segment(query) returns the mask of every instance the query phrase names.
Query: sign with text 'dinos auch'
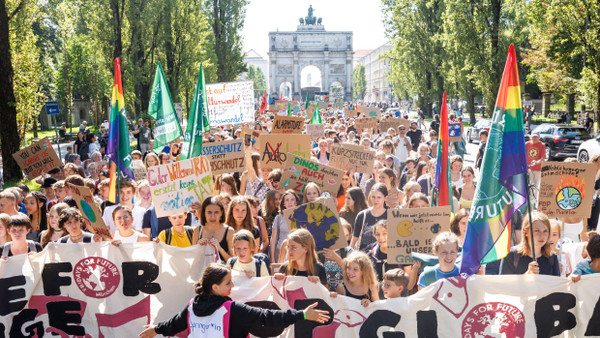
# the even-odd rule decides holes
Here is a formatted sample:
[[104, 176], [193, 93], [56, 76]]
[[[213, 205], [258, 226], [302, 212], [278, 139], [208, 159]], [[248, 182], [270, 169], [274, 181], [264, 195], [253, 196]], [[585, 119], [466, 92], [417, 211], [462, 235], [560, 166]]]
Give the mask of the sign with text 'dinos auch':
[[449, 229], [451, 210], [450, 206], [441, 206], [443, 207], [427, 208], [393, 209], [388, 209], [388, 262], [398, 264], [412, 264], [412, 252], [416, 252], [433, 255], [433, 241], [438, 234]]
[[272, 169], [279, 168], [283, 168], [287, 160], [287, 154], [291, 153], [295, 155], [306, 159], [310, 159], [311, 153], [310, 143], [311, 137], [310, 135], [302, 134], [266, 134], [261, 136], [259, 140], [260, 146], [260, 169], [270, 168]]
[[310, 182], [317, 184], [322, 191], [327, 191], [333, 196], [337, 196], [341, 183], [344, 174], [343, 170], [335, 168], [297, 156], [288, 152], [286, 162], [281, 180], [282, 184], [288, 189], [292, 189], [298, 193], [303, 193], [306, 185]]
[[201, 156], [194, 158], [158, 166], [148, 168], [148, 180], [152, 193], [152, 200], [158, 217], [170, 216], [190, 210], [192, 204], [196, 202], [202, 203], [206, 197], [212, 195], [213, 189], [213, 182], [209, 159], [205, 156]]
[[206, 88], [210, 126], [217, 126], [231, 124], [251, 123], [255, 121], [255, 116], [253, 89], [253, 81], [242, 81], [235, 82], [208, 84]]
[[245, 170], [245, 154], [244, 139], [236, 139], [232, 140], [212, 143], [204, 143], [202, 150], [202, 155], [207, 157], [209, 160], [212, 173], [215, 176], [227, 173], [232, 173]]
[[348, 170], [358, 173], [371, 173], [373, 169], [375, 158], [375, 151], [371, 150], [366, 150], [361, 146], [345, 144], [346, 145], [340, 146], [334, 145], [331, 151], [329, 165], [337, 169]]
[[591, 210], [594, 197], [594, 186], [597, 169], [596, 165], [589, 163], [546, 162], [542, 164], [538, 201], [538, 210], [544, 213], [550, 218], [559, 217], [581, 217], [586, 218], [590, 217]]

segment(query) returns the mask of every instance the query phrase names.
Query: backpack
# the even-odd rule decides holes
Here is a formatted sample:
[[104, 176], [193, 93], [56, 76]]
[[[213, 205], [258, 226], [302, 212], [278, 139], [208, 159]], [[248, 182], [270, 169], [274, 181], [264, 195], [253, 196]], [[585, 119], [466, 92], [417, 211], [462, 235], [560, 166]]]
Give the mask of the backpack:
[[[172, 226], [171, 228], [165, 229], [165, 244], [170, 245], [171, 245], [172, 237], [173, 233]], [[193, 234], [193, 228], [190, 226], [184, 226], [185, 231], [188, 238], [191, 244], [192, 243], [193, 244], [192, 240]]]
[[[257, 254], [253, 256], [255, 264], [256, 274], [255, 278], [256, 277], [261, 277], [261, 266], [264, 261], [268, 268], [267, 259], [266, 255], [262, 254]], [[238, 259], [238, 257], [231, 257], [229, 261], [230, 266], [232, 269]]]
[[84, 141], [81, 145], [80, 149], [78, 150], [79, 156], [80, 154], [81, 161], [85, 161], [85, 160], [89, 159], [89, 143]]
[[[1, 252], [0, 256], [4, 257], [8, 257], [9, 255], [10, 250], [10, 246], [12, 242], [8, 241], [10, 242], [5, 243], [3, 247], [2, 254]], [[29, 253], [33, 253], [37, 252], [36, 245], [35, 247], [35, 242], [31, 240], [27, 240], [28, 247], [28, 251]]]

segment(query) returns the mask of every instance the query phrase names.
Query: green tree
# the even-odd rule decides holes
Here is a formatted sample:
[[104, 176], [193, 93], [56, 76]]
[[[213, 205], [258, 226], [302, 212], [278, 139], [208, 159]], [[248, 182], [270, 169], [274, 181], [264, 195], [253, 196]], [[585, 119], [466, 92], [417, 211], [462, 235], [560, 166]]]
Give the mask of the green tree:
[[241, 73], [247, 71], [247, 67], [243, 60], [244, 56], [242, 49], [242, 40], [241, 31], [243, 27], [248, 0], [207, 0], [205, 3], [205, 11], [212, 30], [211, 38], [217, 69], [216, 73], [218, 82], [224, 82], [235, 81]]
[[362, 64], [358, 64], [353, 71], [353, 83], [354, 91], [353, 93], [354, 99], [363, 99], [366, 92], [366, 83], [365, 66]]
[[249, 65], [248, 68], [247, 78], [254, 81], [254, 90], [255, 98], [262, 97], [263, 93], [267, 89], [266, 80], [261, 68], [253, 65]]

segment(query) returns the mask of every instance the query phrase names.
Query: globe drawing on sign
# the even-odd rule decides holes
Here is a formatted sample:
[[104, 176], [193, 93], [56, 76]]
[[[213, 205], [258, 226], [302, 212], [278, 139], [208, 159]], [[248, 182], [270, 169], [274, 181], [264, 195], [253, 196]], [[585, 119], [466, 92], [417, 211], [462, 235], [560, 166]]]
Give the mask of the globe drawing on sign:
[[328, 248], [335, 244], [339, 237], [340, 233], [340, 224], [333, 211], [326, 206], [320, 203], [308, 203], [297, 208], [292, 215], [292, 221], [291, 225], [292, 229], [303, 228], [308, 230], [313, 235], [315, 242], [317, 251], [321, 251], [325, 248]]
[[371, 110], [373, 111], [370, 111], [368, 115], [370, 116], [368, 117], [376, 117], [378, 116], [377, 111]]
[[560, 189], [556, 195], [556, 202], [559, 207], [564, 210], [571, 210], [577, 208], [581, 203], [582, 199], [581, 192], [577, 188], [571, 187], [565, 187]]
[[433, 224], [430, 228], [430, 231], [434, 234], [436, 234], [440, 232], [441, 228], [440, 224], [436, 223], [437, 224]]
[[97, 222], [96, 221], [96, 216], [93, 210], [89, 204], [86, 201], [82, 200], [80, 202], [81, 208], [86, 217], [93, 223]]

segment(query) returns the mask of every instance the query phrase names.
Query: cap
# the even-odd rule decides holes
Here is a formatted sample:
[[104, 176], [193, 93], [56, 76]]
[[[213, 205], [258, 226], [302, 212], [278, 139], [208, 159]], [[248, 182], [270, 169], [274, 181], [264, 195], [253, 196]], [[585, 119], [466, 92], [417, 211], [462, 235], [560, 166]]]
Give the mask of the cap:
[[44, 179], [43, 183], [41, 187], [42, 188], [48, 188], [52, 187], [53, 184], [57, 182], [58, 181], [54, 178], [50, 177], [45, 179]]

